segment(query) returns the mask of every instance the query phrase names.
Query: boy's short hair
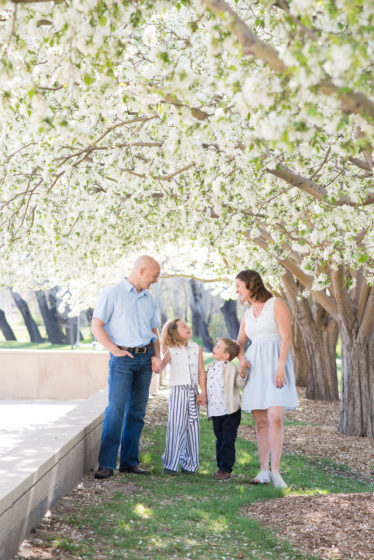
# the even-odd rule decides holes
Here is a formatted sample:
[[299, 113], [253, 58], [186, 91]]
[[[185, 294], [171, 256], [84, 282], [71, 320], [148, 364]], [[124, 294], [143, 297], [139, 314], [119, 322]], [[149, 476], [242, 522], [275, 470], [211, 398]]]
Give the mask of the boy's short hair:
[[229, 355], [229, 359], [230, 361], [237, 357], [240, 351], [240, 346], [237, 342], [230, 338], [221, 337], [219, 340], [223, 343], [225, 350]]

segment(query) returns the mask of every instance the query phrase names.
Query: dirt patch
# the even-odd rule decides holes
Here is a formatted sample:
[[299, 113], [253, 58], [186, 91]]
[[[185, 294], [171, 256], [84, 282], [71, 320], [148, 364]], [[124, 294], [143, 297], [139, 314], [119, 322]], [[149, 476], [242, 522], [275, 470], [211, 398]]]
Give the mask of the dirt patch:
[[294, 548], [300, 549], [309, 554], [313, 554], [321, 558], [341, 560], [374, 560], [374, 493], [362, 493], [360, 494], [334, 494], [326, 496], [290, 496], [279, 499], [258, 503], [246, 508], [244, 513], [249, 517], [256, 518], [269, 528], [276, 531], [281, 539], [287, 538]]
[[66, 539], [74, 543], [93, 537], [92, 532], [85, 528], [79, 529], [69, 523], [70, 519], [84, 507], [94, 507], [100, 504], [103, 500], [108, 501], [119, 492], [123, 494], [132, 494], [136, 488], [136, 484], [131, 480], [119, 482], [115, 477], [102, 482], [93, 479], [93, 469], [88, 473], [84, 474], [79, 485], [69, 494], [59, 500], [52, 511], [47, 512], [39, 525], [21, 545], [13, 560], [76, 560], [76, 555], [60, 548], [58, 544]]
[[[374, 442], [372, 438], [366, 438], [343, 435], [337, 432], [337, 427], [339, 412], [339, 403], [334, 403], [322, 401], [311, 401], [304, 398], [305, 392], [302, 388], [299, 392], [299, 407], [292, 411], [286, 411], [285, 421], [293, 421], [304, 422], [311, 425], [285, 426], [284, 451], [296, 454], [323, 459], [329, 459], [335, 463], [345, 465], [352, 469], [352, 473], [365, 481], [369, 482], [374, 480]], [[256, 436], [255, 427], [241, 425], [238, 434], [245, 439], [256, 442]]]

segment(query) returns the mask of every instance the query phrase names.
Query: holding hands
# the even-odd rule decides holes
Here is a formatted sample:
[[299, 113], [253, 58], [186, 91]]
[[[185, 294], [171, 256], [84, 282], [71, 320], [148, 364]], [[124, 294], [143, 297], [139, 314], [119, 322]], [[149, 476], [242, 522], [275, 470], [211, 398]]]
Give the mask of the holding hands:
[[155, 373], [160, 373], [162, 368], [162, 360], [159, 358], [155, 356], [154, 355], [151, 359], [152, 371]]
[[200, 405], [205, 406], [207, 403], [207, 396], [206, 392], [203, 392], [198, 395], [196, 400]]
[[251, 368], [250, 367], [250, 363], [246, 360], [248, 359], [244, 358], [240, 361], [239, 373], [242, 378], [246, 377], [247, 369]]

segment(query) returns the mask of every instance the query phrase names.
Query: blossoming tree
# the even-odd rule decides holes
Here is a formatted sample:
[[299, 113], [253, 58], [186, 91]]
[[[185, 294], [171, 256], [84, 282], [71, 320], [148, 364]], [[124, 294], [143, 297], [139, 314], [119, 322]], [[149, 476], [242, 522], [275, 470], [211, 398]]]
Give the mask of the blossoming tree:
[[[374, 432], [374, 368], [373, 209], [374, 197], [372, 152], [374, 111], [372, 74], [374, 6], [368, 0], [312, 2], [308, 0], [265, 0], [261, 2], [187, 1], [124, 2], [87, 0], [64, 2], [3, 1], [0, 22], [2, 44], [0, 75], [2, 128], [0, 134], [3, 168], [1, 187], [2, 277], [11, 283], [18, 266], [34, 279], [79, 277], [82, 267], [100, 282], [125, 250], [141, 248], [146, 240], [158, 239], [160, 254], [165, 243], [195, 239], [219, 252], [210, 271], [227, 277], [227, 269], [246, 265], [248, 250], [257, 246], [264, 252], [264, 267], [285, 274], [284, 284], [291, 302], [311, 295], [340, 328], [343, 355], [342, 410], [339, 426], [341, 432], [371, 436]], [[306, 310], [298, 316], [310, 348], [318, 331], [306, 327]], [[318, 338], [317, 348], [325, 352], [323, 340]]]

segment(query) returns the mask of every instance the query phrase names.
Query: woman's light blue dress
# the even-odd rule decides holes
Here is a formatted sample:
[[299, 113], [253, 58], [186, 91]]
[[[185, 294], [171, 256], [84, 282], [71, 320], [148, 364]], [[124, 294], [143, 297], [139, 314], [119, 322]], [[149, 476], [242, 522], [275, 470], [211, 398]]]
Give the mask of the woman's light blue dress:
[[254, 316], [252, 306], [245, 312], [244, 321], [246, 335], [251, 342], [246, 354], [250, 367], [247, 372], [249, 376], [243, 391], [242, 410], [249, 412], [253, 410], [267, 409], [272, 406], [282, 406], [286, 409], [295, 409], [298, 405], [298, 399], [296, 390], [293, 366], [290, 354], [288, 355], [285, 367], [287, 380], [287, 384], [281, 388], [277, 388], [275, 382], [275, 373], [278, 365], [281, 343], [281, 339], [274, 315], [274, 307], [275, 297], [266, 301], [261, 313], [258, 317]]

